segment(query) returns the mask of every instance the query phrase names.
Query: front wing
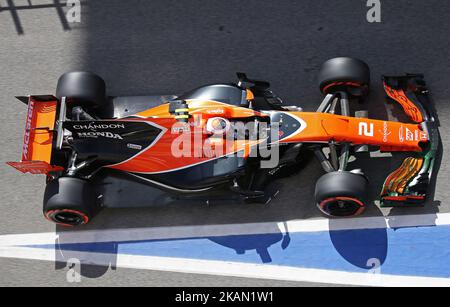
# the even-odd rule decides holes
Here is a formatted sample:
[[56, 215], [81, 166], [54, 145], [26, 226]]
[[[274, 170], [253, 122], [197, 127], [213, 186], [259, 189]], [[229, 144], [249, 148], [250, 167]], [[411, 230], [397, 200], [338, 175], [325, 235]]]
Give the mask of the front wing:
[[384, 207], [421, 205], [426, 201], [427, 197], [430, 193], [430, 186], [434, 178], [436, 165], [436, 159], [440, 146], [440, 141], [437, 116], [429, 98], [428, 91], [424, 80], [423, 75], [413, 74], [408, 74], [404, 76], [383, 76], [383, 80], [384, 86], [388, 99], [398, 102], [410, 120], [421, 125], [423, 130], [428, 134], [429, 141], [425, 143], [422, 152], [416, 153], [412, 153], [404, 159], [401, 165], [386, 178], [381, 193], [381, 205]]

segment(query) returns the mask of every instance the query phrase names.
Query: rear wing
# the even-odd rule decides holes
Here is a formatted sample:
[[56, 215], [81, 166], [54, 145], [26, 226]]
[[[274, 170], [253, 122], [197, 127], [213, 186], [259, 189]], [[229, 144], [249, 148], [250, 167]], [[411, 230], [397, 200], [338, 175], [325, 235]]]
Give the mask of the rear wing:
[[50, 172], [63, 170], [62, 167], [51, 165], [55, 123], [58, 110], [58, 100], [55, 96], [29, 96], [27, 101], [22, 97], [18, 97], [18, 99], [28, 104], [28, 109], [26, 119], [25, 130], [22, 151], [22, 157], [20, 162], [7, 162], [7, 164], [15, 168], [23, 173], [42, 174], [47, 174]]

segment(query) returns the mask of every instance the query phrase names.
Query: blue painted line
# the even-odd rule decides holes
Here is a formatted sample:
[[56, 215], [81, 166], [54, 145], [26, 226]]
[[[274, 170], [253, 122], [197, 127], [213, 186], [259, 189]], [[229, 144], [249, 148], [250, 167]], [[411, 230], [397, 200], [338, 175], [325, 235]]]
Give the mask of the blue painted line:
[[[182, 258], [225, 261], [274, 265], [355, 272], [366, 272], [372, 267], [368, 265], [368, 260], [372, 258], [378, 259], [381, 265], [381, 273], [396, 275], [450, 278], [450, 226], [437, 226], [435, 227], [418, 227], [394, 229], [345, 230], [335, 231], [305, 232], [286, 234], [279, 233], [248, 235], [241, 235], [163, 240], [153, 240], [134, 242], [60, 244], [55, 248], [70, 251], [95, 252], [103, 253]], [[53, 245], [33, 245], [29, 247], [55, 249]]]

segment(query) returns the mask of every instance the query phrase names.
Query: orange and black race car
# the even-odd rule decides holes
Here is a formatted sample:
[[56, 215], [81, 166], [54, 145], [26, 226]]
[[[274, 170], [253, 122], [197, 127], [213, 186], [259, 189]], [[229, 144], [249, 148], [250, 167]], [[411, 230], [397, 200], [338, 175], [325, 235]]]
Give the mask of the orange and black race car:
[[316, 156], [326, 173], [316, 182], [315, 197], [318, 208], [327, 216], [354, 216], [363, 212], [367, 199], [368, 179], [361, 169], [349, 170], [349, 159], [370, 151], [407, 153], [398, 168], [388, 175], [381, 189], [381, 205], [407, 207], [424, 203], [428, 195], [439, 144], [438, 126], [434, 111], [429, 102], [423, 75], [383, 76], [384, 87], [388, 98], [399, 103], [408, 117], [410, 123], [369, 119], [366, 111], [351, 112], [350, 102], [363, 99], [369, 92], [370, 73], [367, 64], [357, 59], [340, 57], [324, 62], [319, 74], [320, 89], [325, 97], [316, 112], [304, 112], [297, 106], [284, 106], [281, 99], [272, 92], [268, 82], [249, 79], [245, 74], [239, 72], [237, 84], [213, 84], [200, 87], [181, 95], [112, 97], [106, 95], [104, 81], [97, 75], [87, 72], [68, 72], [59, 79], [55, 95], [18, 97], [28, 105], [22, 157], [21, 162], [7, 163], [24, 173], [45, 174], [47, 179], [43, 210], [46, 218], [61, 225], [74, 226], [88, 223], [103, 207], [133, 207], [167, 203], [175, 200], [211, 202], [227, 200], [249, 202], [269, 202], [276, 192], [267, 187], [272, 180], [298, 172], [309, 156]]

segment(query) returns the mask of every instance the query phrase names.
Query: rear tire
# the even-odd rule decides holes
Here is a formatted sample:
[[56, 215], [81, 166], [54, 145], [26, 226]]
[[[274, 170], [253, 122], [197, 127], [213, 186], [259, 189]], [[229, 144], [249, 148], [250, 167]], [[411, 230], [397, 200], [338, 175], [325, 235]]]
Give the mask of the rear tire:
[[55, 223], [63, 226], [72, 227], [86, 224], [99, 212], [101, 208], [94, 190], [88, 182], [77, 178], [67, 177], [60, 177], [60, 178], [50, 181], [47, 185], [45, 190], [43, 211], [46, 218]]
[[343, 91], [354, 97], [364, 97], [369, 93], [370, 77], [370, 70], [368, 65], [364, 62], [358, 59], [347, 57], [337, 57], [324, 62], [319, 72], [318, 77], [320, 90], [324, 95], [328, 94]]
[[328, 216], [340, 217], [351, 216], [355, 216], [361, 214], [365, 208], [364, 202], [366, 202], [368, 181], [364, 175], [343, 171], [336, 171], [325, 174], [317, 181], [315, 191], [315, 197], [318, 208], [323, 213]]
[[106, 102], [106, 88], [104, 80], [97, 75], [90, 72], [78, 71], [80, 72], [69, 72], [64, 74], [59, 78], [56, 90], [56, 94], [57, 98], [67, 97], [69, 105], [83, 106], [93, 108], [100, 108], [104, 106]]

